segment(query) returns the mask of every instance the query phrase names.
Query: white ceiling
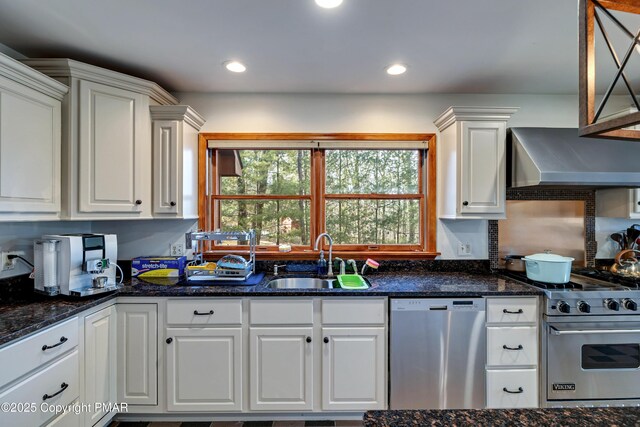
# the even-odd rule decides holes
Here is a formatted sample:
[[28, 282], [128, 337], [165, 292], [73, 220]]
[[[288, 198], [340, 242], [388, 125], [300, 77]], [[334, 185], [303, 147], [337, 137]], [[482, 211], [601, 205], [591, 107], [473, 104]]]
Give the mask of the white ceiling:
[[[317, 7], [311, 0], [0, 0], [0, 42], [29, 57], [67, 57], [119, 70], [156, 81], [172, 91], [225, 92], [424, 93], [541, 93], [572, 94], [578, 91], [577, 32], [577, 0], [346, 0], [339, 8], [328, 10]], [[243, 74], [231, 74], [222, 67], [223, 62], [232, 59], [243, 61], [249, 69]], [[408, 73], [395, 77], [387, 76], [383, 69], [395, 61], [409, 65]], [[640, 25], [640, 14], [624, 18], [635, 24], [630, 28], [634, 33]], [[622, 41], [620, 57], [629, 45], [624, 37], [615, 34]]]

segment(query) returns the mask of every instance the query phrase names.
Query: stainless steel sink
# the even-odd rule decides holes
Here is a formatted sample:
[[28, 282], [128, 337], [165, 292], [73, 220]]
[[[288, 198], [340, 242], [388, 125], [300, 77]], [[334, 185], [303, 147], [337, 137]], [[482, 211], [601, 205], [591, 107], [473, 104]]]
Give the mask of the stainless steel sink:
[[280, 278], [269, 281], [266, 285], [268, 288], [277, 289], [332, 289], [335, 281], [334, 279], [327, 279], [311, 278], [305, 277], [307, 278]]

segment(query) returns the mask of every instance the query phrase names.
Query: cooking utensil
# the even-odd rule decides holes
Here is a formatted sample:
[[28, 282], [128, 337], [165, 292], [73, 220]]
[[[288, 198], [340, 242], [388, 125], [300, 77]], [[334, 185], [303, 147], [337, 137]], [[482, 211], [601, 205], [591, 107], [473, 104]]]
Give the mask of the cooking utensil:
[[620, 248], [620, 250], [624, 250], [626, 249], [625, 240], [622, 234], [623, 233], [614, 233], [610, 235], [610, 237], [611, 239], [619, 244]]
[[627, 239], [628, 241], [627, 246], [628, 244], [627, 249], [634, 249], [634, 248], [636, 241], [640, 235], [640, 230], [633, 227], [631, 227], [627, 229]]
[[509, 255], [504, 257], [505, 265], [506, 270], [510, 271], [519, 272], [525, 272], [526, 270], [524, 256], [522, 255]]
[[640, 278], [640, 263], [636, 257], [636, 255], [640, 255], [640, 251], [636, 250], [623, 250], [618, 253], [615, 258], [615, 264], [613, 264], [609, 271], [614, 274], [625, 277]]
[[561, 284], [569, 282], [571, 272], [571, 268], [574, 258], [562, 256], [545, 251], [545, 253], [541, 253], [525, 256], [527, 278], [531, 280], [555, 284]]

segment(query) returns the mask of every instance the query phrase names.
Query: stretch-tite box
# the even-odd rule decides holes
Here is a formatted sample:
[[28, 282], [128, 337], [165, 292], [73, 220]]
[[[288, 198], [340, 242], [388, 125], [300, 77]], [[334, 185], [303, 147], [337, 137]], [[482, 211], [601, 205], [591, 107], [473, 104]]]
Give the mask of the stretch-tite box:
[[132, 260], [131, 269], [132, 277], [180, 277], [184, 275], [187, 262], [186, 256], [165, 256], [151, 257], [147, 256], [145, 257], [137, 257]]

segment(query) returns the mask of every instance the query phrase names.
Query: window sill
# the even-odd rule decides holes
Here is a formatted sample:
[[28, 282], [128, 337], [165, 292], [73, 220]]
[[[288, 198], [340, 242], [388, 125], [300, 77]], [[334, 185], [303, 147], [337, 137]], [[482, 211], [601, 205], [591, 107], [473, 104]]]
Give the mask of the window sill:
[[[441, 254], [437, 252], [379, 251], [333, 251], [332, 257], [339, 257], [345, 259], [365, 260], [368, 258], [373, 258], [377, 260], [432, 260]], [[256, 260], [317, 260], [320, 253], [315, 251], [293, 252], [260, 252], [256, 253]], [[247, 256], [247, 251], [212, 251], [204, 253], [205, 260], [214, 261], [227, 254], [235, 254], [243, 256]], [[325, 250], [325, 254], [328, 255], [328, 250]]]

